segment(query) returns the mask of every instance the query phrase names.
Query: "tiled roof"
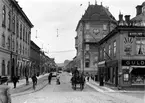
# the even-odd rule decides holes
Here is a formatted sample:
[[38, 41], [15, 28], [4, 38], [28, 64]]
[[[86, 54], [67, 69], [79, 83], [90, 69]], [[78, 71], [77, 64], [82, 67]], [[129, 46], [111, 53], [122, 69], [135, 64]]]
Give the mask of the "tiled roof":
[[130, 20], [132, 21], [145, 21], [145, 13], [141, 13], [143, 14], [138, 15], [135, 17]]
[[86, 11], [82, 18], [81, 19], [97, 20], [105, 20], [103, 19], [108, 20], [116, 21], [116, 20], [109, 11], [109, 10], [101, 5], [96, 5], [98, 4], [94, 5], [89, 5], [89, 6]]
[[92, 21], [90, 20], [98, 21], [102, 21], [107, 20], [112, 22], [117, 23], [116, 19], [114, 17], [109, 11], [109, 10], [102, 5], [98, 5], [97, 4], [93, 5], [89, 5], [86, 11], [85, 12], [85, 13], [82, 17], [80, 21], [79, 21], [76, 29], [76, 31], [81, 21], [81, 20]]

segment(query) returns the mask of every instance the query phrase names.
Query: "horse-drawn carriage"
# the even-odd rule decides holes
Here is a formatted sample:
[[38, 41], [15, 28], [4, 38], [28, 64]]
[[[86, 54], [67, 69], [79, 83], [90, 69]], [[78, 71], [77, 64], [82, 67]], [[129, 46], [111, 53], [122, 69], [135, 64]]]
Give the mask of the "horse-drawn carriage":
[[83, 90], [84, 89], [85, 79], [83, 74], [81, 72], [80, 74], [78, 70], [76, 70], [72, 73], [71, 84], [72, 82], [72, 87], [75, 91], [77, 87], [79, 84], [80, 89]]

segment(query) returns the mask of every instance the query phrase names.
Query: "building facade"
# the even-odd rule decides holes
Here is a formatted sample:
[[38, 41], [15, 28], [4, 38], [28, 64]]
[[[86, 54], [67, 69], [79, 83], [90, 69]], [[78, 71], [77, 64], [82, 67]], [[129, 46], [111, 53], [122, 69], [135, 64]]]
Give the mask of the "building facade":
[[99, 75], [103, 74], [106, 83], [111, 84], [115, 86], [124, 87], [133, 87], [140, 86], [144, 87], [145, 83], [145, 71], [144, 73], [145, 65], [145, 27], [144, 16], [142, 16], [143, 18], [141, 18], [141, 14], [145, 12], [141, 12], [140, 15], [140, 21], [139, 19], [137, 23], [138, 15], [134, 18], [130, 20], [130, 16], [128, 15], [125, 16], [125, 20], [122, 19], [123, 15], [121, 14], [119, 15], [119, 19], [118, 26], [114, 29], [106, 36], [99, 42], [99, 60], [98, 64], [99, 70]]
[[26, 75], [26, 71], [28, 71], [30, 62], [29, 63], [30, 48], [31, 30], [31, 29], [33, 26], [32, 24], [19, 5], [17, 1], [13, 0], [0, 0], [0, 39], [1, 43], [0, 48], [0, 73], [1, 73], [0, 75], [6, 75], [10, 76], [17, 75], [22, 77]]
[[98, 42], [103, 38], [111, 31], [116, 27], [117, 23], [115, 19], [109, 11], [107, 7], [106, 9], [102, 4], [100, 5], [96, 4], [94, 5], [90, 5], [90, 3], [85, 13], [82, 17], [78, 23], [77, 27], [76, 28], [77, 35], [75, 38], [75, 47], [77, 52], [76, 57], [76, 59], [75, 59], [77, 63], [78, 70], [83, 71], [84, 71], [85, 75], [87, 73], [94, 75], [96, 75], [98, 70], [97, 64], [98, 60]]
[[32, 40], [30, 46], [31, 47], [30, 52], [30, 56], [31, 66], [30, 73], [33, 74], [41, 73], [40, 66], [40, 49]]

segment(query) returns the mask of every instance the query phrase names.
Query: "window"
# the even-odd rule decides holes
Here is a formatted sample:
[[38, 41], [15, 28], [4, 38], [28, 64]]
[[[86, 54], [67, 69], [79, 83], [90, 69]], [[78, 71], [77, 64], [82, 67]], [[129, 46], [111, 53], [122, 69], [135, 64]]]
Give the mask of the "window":
[[18, 53], [18, 40], [16, 43], [16, 53]]
[[100, 60], [102, 60], [102, 49], [100, 49]]
[[20, 43], [20, 53], [21, 55], [22, 48]]
[[22, 39], [22, 24], [20, 24], [20, 39]]
[[11, 12], [9, 10], [8, 17], [8, 30], [10, 30], [10, 25], [11, 27], [10, 23], [11, 25], [10, 21], [11, 23]]
[[23, 41], [25, 41], [25, 27], [23, 25]]
[[109, 56], [111, 56], [111, 45], [109, 43]]
[[6, 9], [4, 4], [2, 14], [2, 26], [5, 27], [6, 21]]
[[3, 32], [2, 37], [2, 47], [5, 47], [5, 36]]
[[5, 62], [6, 61], [2, 60], [2, 75], [5, 76]]
[[143, 7], [142, 8], [142, 13], [145, 13], [145, 6]]
[[113, 55], [116, 56], [116, 41], [114, 41], [113, 44]]
[[13, 29], [13, 33], [15, 33], [15, 16], [14, 16], [12, 21]]
[[26, 29], [26, 37], [25, 35], [26, 39], [25, 38], [26, 42], [27, 44], [27, 35], [28, 33]]
[[15, 48], [15, 43], [13, 38], [12, 43], [12, 49], [14, 52]]
[[86, 49], [88, 52], [89, 48], [89, 44], [86, 44]]
[[141, 55], [145, 55], [145, 38], [139, 37], [137, 38], [136, 39], [136, 53], [140, 55], [143, 54]]
[[10, 37], [8, 37], [8, 47], [6, 48], [10, 49]]
[[104, 56], [103, 54], [105, 60], [106, 58], [106, 51], [105, 46], [103, 52]]
[[103, 30], [107, 30], [107, 25], [104, 24], [103, 26]]
[[19, 21], [17, 19], [17, 26], [16, 24], [17, 32], [17, 37], [19, 37]]
[[88, 59], [86, 60], [85, 61], [85, 67], [88, 68], [89, 68], [90, 62]]

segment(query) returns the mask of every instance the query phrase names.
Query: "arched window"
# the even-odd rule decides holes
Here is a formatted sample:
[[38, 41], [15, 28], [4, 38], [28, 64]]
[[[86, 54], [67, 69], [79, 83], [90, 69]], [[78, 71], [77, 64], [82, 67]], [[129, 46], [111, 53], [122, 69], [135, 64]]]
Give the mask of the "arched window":
[[2, 64], [2, 74], [4, 77], [5, 73], [5, 61], [3, 59]]
[[2, 26], [5, 27], [6, 21], [6, 9], [4, 4], [2, 14]]

